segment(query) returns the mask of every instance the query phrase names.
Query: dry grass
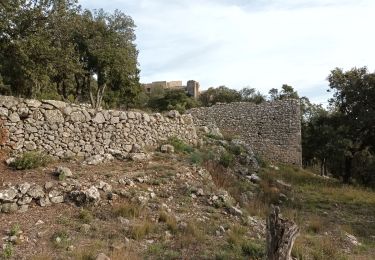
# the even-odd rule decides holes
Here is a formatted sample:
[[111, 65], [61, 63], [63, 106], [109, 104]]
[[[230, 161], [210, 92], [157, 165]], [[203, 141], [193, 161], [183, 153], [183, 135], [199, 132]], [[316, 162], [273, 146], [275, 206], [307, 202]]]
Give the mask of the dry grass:
[[312, 216], [309, 221], [308, 219], [307, 229], [306, 227], [307, 232], [315, 234], [319, 234], [323, 232], [325, 228], [325, 223], [323, 219], [321, 217], [317, 216]]
[[227, 188], [233, 186], [233, 177], [228, 173], [228, 169], [227, 169], [223, 166], [217, 162], [213, 161], [208, 161], [204, 163], [204, 167], [209, 171], [215, 184], [217, 187], [226, 189]]
[[179, 236], [175, 239], [176, 243], [178, 243], [180, 248], [185, 248], [192, 247], [194, 248], [198, 246], [202, 246], [202, 242], [204, 241], [205, 237], [205, 235], [201, 227], [195, 222], [191, 221], [187, 223], [186, 227], [184, 227]]
[[123, 249], [121, 250], [117, 250], [111, 253], [109, 257], [110, 257], [111, 260], [140, 260], [142, 259], [137, 253], [132, 250], [128, 249]]
[[[97, 256], [99, 253], [103, 253], [108, 256], [111, 260], [137, 260], [141, 259], [137, 253], [135, 253], [135, 251], [130, 248], [126, 247], [120, 248], [122, 249], [113, 250], [111, 251], [107, 249], [107, 245], [101, 241], [94, 241], [94, 243], [88, 246], [78, 248], [78, 250], [71, 253], [71, 258], [69, 259], [80, 260], [95, 260]], [[39, 258], [34, 258], [35, 260], [39, 260]], [[44, 258], [47, 259], [53, 259], [51, 258]]]
[[154, 223], [147, 219], [144, 220], [131, 226], [130, 229], [130, 234], [131, 238], [136, 240], [140, 240], [146, 237], [146, 236], [154, 231], [156, 227]]
[[313, 236], [315, 237], [307, 236], [299, 236], [296, 241], [292, 252], [292, 256], [296, 257], [299, 259], [304, 259], [309, 255], [312, 259], [319, 260], [324, 260], [331, 259], [340, 260], [349, 259], [343, 254], [343, 250], [340, 247], [339, 243], [330, 237], [326, 236]]
[[249, 214], [252, 216], [259, 216], [264, 218], [267, 216], [269, 207], [268, 206], [267, 204], [260, 200], [256, 199], [249, 201], [245, 207], [246, 210], [248, 214]]
[[167, 227], [172, 233], [176, 233], [178, 229], [178, 227], [177, 223], [176, 218], [168, 214], [164, 211], [161, 211], [159, 214], [159, 222], [164, 222], [167, 226]]
[[31, 260], [50, 260], [54, 259], [50, 256], [45, 254], [39, 254], [37, 255], [33, 256], [32, 255]]
[[127, 203], [129, 202], [118, 205], [113, 208], [113, 213], [114, 211], [115, 215], [127, 218], [136, 218], [140, 216], [144, 210], [142, 206], [134, 203]]
[[236, 224], [232, 226], [232, 227], [228, 233], [227, 236], [227, 240], [230, 245], [234, 246], [238, 246], [242, 243], [244, 239], [244, 235], [246, 234], [246, 230], [243, 226]]

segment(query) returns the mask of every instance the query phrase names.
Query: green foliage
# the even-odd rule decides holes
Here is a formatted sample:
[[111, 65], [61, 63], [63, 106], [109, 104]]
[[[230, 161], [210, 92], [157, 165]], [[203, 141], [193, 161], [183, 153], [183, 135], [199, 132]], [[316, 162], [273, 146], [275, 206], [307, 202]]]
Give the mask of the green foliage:
[[87, 10], [82, 10], [76, 0], [56, 1], [34, 0], [36, 1], [7, 1], [1, 5], [0, 20], [0, 72], [4, 84], [0, 84], [0, 93], [12, 94], [17, 96], [50, 99], [55, 99], [86, 102], [90, 101], [93, 107], [99, 107], [105, 101], [107, 107], [129, 107], [137, 105], [135, 101], [142, 90], [139, 83], [139, 71], [137, 61], [138, 52], [135, 43], [134, 22], [130, 17], [117, 10], [110, 14], [105, 12], [101, 9], [93, 13]]
[[48, 156], [40, 152], [26, 152], [20, 156], [15, 159], [15, 161], [10, 164], [11, 167], [17, 170], [33, 169], [46, 166], [47, 164], [51, 162], [51, 158]]
[[249, 257], [252, 259], [262, 259], [265, 255], [265, 246], [255, 241], [249, 240], [246, 236], [246, 228], [237, 224], [232, 226], [230, 230], [227, 234], [227, 239], [229, 246], [230, 251], [235, 255], [245, 257]]
[[175, 151], [190, 154], [194, 151], [193, 147], [192, 147], [176, 137], [173, 137], [168, 140], [168, 143], [174, 146]]
[[242, 243], [241, 248], [243, 252], [243, 254], [250, 257], [254, 259], [263, 259], [263, 258], [265, 255], [265, 246], [254, 242], [252, 241], [246, 241]]
[[190, 161], [194, 164], [200, 165], [204, 162], [204, 158], [203, 154], [199, 151], [193, 151], [195, 152], [191, 153], [190, 157]]
[[51, 239], [53, 243], [56, 248], [65, 248], [69, 245], [71, 240], [68, 234], [65, 230], [59, 230], [61, 231], [57, 231], [52, 235]]
[[94, 217], [93, 216], [91, 212], [85, 209], [81, 209], [83, 210], [80, 210], [78, 217], [81, 221], [82, 222], [86, 224], [87, 224], [91, 223]]
[[151, 94], [148, 103], [148, 107], [154, 110], [159, 111], [176, 110], [180, 112], [180, 113], [184, 113], [186, 109], [189, 109], [198, 106], [198, 102], [193, 98], [188, 96], [184, 90], [166, 90], [160, 89], [162, 90], [156, 91]]
[[229, 152], [236, 156], [241, 155], [241, 153], [245, 152], [245, 148], [240, 145], [229, 144], [226, 148]]
[[258, 91], [257, 91], [253, 88], [246, 87], [239, 91], [243, 102], [251, 102], [257, 104], [259, 104], [265, 101], [266, 101], [266, 99], [264, 95], [263, 95]]
[[236, 102], [241, 101], [241, 94], [235, 90], [234, 89], [230, 89], [224, 86], [221, 86], [217, 88], [210, 88], [199, 96], [199, 99], [203, 106], [210, 106], [220, 102], [221, 103], [225, 103]]
[[5, 259], [9, 259], [12, 258], [13, 254], [14, 254], [14, 250], [12, 244], [8, 243], [4, 245], [2, 253], [2, 257]]
[[233, 156], [234, 155], [228, 152], [226, 152], [222, 154], [220, 158], [220, 161], [219, 161], [221, 165], [227, 168], [231, 166], [232, 165], [233, 165], [235, 157]]
[[263, 157], [258, 154], [257, 155], [256, 153], [255, 158], [261, 168], [265, 168], [269, 166], [269, 162], [263, 158]]
[[367, 68], [354, 68], [345, 72], [341, 69], [337, 68], [331, 72], [328, 78], [331, 89], [334, 93], [333, 97], [330, 101], [331, 106], [330, 111], [326, 111], [320, 106], [313, 105], [305, 97], [302, 101], [302, 110], [304, 114], [302, 118], [302, 135], [303, 153], [304, 165], [309, 166], [319, 164], [321, 173], [323, 175], [330, 173], [336, 177], [341, 178], [345, 183], [349, 183], [353, 181], [370, 186], [375, 186], [375, 175], [373, 174], [375, 167], [374, 155], [375, 151], [375, 130], [373, 126], [375, 125], [375, 73], [369, 73]]
[[11, 237], [12, 236], [17, 235], [20, 231], [21, 230], [19, 224], [16, 224], [12, 225], [12, 226], [9, 233]]
[[218, 140], [223, 140], [224, 138], [214, 134], [210, 133], [206, 134], [206, 138], [207, 137], [211, 139]]
[[269, 97], [271, 101], [287, 99], [299, 99], [299, 96], [292, 86], [285, 84], [283, 84], [281, 88], [281, 89], [280, 93], [279, 90], [275, 88], [272, 88], [269, 92]]

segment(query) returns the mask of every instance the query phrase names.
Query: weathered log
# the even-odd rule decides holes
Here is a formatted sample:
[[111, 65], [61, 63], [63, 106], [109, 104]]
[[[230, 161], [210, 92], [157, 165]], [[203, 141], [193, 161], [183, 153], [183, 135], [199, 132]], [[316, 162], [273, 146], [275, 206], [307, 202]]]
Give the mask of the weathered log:
[[267, 260], [292, 260], [291, 252], [296, 238], [299, 232], [299, 228], [294, 222], [287, 219], [282, 218], [279, 207], [274, 207], [272, 204], [270, 214], [267, 219]]

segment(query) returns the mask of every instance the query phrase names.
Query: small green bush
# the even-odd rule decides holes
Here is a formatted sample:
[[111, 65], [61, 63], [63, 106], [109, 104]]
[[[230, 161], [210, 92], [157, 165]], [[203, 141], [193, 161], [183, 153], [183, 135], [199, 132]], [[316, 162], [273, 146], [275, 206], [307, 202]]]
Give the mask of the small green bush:
[[176, 137], [173, 137], [169, 139], [169, 143], [174, 147], [177, 152], [181, 152], [189, 154], [193, 152], [194, 151], [193, 147], [190, 146], [181, 140]]
[[54, 233], [51, 238], [53, 243], [56, 248], [65, 248], [68, 246], [69, 246], [71, 240], [68, 234], [65, 230], [61, 230]]
[[14, 252], [12, 244], [9, 243], [5, 245], [3, 249], [2, 256], [3, 259], [10, 259], [13, 255], [13, 250]]
[[12, 225], [12, 226], [10, 230], [10, 236], [12, 236], [17, 235], [20, 231], [21, 230], [19, 224], [16, 224]]
[[83, 223], [87, 224], [91, 223], [94, 217], [93, 216], [91, 212], [85, 209], [82, 209], [79, 214], [78, 217], [81, 221]]
[[33, 169], [46, 166], [51, 160], [52, 159], [48, 156], [40, 152], [26, 152], [20, 156], [15, 159], [15, 161], [10, 164], [11, 167], [17, 170]]
[[201, 152], [197, 151], [194, 151], [190, 156], [190, 161], [194, 164], [201, 165], [204, 161], [204, 156]]
[[269, 163], [263, 158], [259, 155], [255, 155], [255, 159], [256, 159], [261, 168], [265, 168], [268, 167]]
[[232, 145], [228, 145], [228, 147], [226, 147], [228, 151], [234, 155], [239, 156], [237, 155], [241, 155], [241, 153], [242, 153], [246, 150], [241, 146], [237, 145], [230, 144]]
[[232, 165], [233, 165], [234, 161], [234, 156], [230, 153], [227, 152], [223, 154], [222, 155], [219, 162], [221, 165], [227, 168]]
[[252, 241], [247, 241], [242, 243], [241, 248], [244, 255], [251, 257], [251, 259], [263, 259], [263, 258], [265, 255], [265, 247]]
[[224, 138], [220, 136], [210, 133], [206, 134], [206, 138], [207, 137], [211, 139], [218, 140], [224, 140]]

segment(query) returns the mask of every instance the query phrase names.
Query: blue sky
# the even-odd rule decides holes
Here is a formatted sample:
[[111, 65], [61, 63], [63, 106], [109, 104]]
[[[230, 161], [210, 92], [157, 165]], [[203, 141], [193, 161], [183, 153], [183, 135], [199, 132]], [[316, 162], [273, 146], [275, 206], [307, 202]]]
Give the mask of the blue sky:
[[347, 68], [367, 66], [371, 71], [375, 71], [375, 36], [373, 32], [375, 23], [375, 0], [223, 0], [81, 0], [80, 4], [85, 8], [92, 9], [102, 8], [108, 11], [118, 9], [133, 17], [137, 26], [136, 32], [142, 83], [160, 80], [187, 80], [192, 79], [199, 80], [203, 89], [213, 86], [225, 85], [237, 89], [247, 86], [253, 87], [265, 94], [272, 88], [279, 88], [284, 83], [292, 85], [299, 93], [318, 103], [326, 101], [329, 95], [326, 91], [329, 87], [326, 79], [330, 71], [336, 67]]

